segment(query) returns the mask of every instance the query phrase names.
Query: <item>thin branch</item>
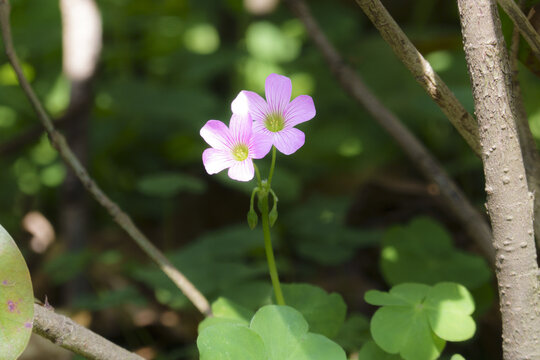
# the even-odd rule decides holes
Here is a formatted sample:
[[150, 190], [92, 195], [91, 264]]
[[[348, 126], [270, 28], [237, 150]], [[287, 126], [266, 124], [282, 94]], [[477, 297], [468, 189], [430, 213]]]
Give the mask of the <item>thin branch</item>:
[[76, 323], [68, 317], [58, 314], [51, 310], [39, 305], [35, 304], [34, 309], [33, 332], [49, 340], [57, 345], [83, 356], [91, 360], [144, 360], [141, 356], [130, 352], [106, 339], [86, 328]]
[[401, 122], [396, 115], [389, 111], [371, 92], [352, 68], [347, 65], [333, 46], [328, 40], [311, 14], [304, 0], [286, 0], [292, 10], [304, 24], [308, 33], [326, 60], [331, 70], [344, 89], [372, 115], [375, 119], [394, 139], [402, 148], [411, 161], [421, 172], [427, 178], [439, 187], [443, 200], [455, 217], [460, 221], [467, 233], [478, 245], [489, 260], [494, 260], [494, 252], [491, 242], [491, 232], [485, 220], [469, 202], [462, 192], [428, 151]]
[[441, 109], [476, 154], [480, 155], [480, 146], [478, 138], [478, 127], [475, 119], [467, 111], [444, 82], [432, 68], [429, 63], [416, 48], [387, 11], [379, 0], [356, 0], [357, 3], [372, 22], [379, 32], [385, 41], [389, 44], [396, 55], [412, 74], [416, 80]]
[[[436, 74], [429, 63], [415, 47], [379, 0], [355, 0], [376, 27], [385, 41], [390, 45], [395, 54], [408, 69], [417, 81], [437, 104], [468, 143], [476, 154], [480, 156], [480, 148], [477, 122], [463, 107], [441, 78]], [[529, 128], [526, 116], [519, 128], [519, 134], [526, 167], [528, 184], [535, 193], [540, 193], [540, 164], [535, 143]], [[535, 230], [537, 241], [540, 247], [540, 196], [535, 199], [534, 208], [539, 220], [535, 222]], [[515, 96], [521, 96], [518, 88]], [[531, 24], [525, 19], [529, 25]], [[508, 1], [513, 3], [513, 0]]]
[[499, 4], [511, 19], [531, 48], [532, 51], [538, 60], [540, 60], [540, 35], [534, 28], [523, 12], [521, 11], [520, 7], [516, 4], [514, 0], [497, 0]]
[[58, 151], [64, 160], [82, 182], [85, 187], [94, 197], [109, 213], [115, 221], [126, 231], [142, 250], [150, 256], [158, 265], [161, 269], [196, 307], [201, 313], [207, 316], [211, 316], [211, 310], [208, 301], [200, 291], [178, 270], [171, 263], [158, 248], [156, 248], [136, 226], [130, 217], [100, 189], [74, 154], [66, 141], [64, 136], [58, 132], [24, 75], [13, 46], [9, 21], [10, 7], [8, 0], [0, 0], [0, 23], [4, 45], [7, 57], [17, 75], [21, 87], [27, 96], [39, 119], [45, 128], [52, 144]]
[[533, 229], [533, 196], [529, 191], [525, 177], [526, 173], [518, 137], [510, 67], [495, 0], [458, 0], [464, 48], [472, 86], [475, 110], [481, 131], [482, 157], [486, 182], [487, 206], [493, 230], [493, 244], [496, 251], [496, 270], [502, 319], [503, 354], [504, 360], [540, 359], [540, 348], [538, 344], [538, 332], [540, 328], [540, 320], [538, 268]]

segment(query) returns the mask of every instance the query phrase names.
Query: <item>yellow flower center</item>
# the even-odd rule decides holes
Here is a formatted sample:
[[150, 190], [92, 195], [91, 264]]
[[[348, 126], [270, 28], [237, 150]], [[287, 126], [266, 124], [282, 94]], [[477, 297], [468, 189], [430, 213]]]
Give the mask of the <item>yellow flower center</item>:
[[249, 152], [249, 151], [248, 147], [244, 144], [237, 144], [232, 150], [232, 154], [234, 159], [237, 161], [243, 161], [248, 158]]
[[285, 123], [284, 119], [282, 115], [278, 113], [270, 113], [266, 118], [264, 122], [265, 126], [269, 131], [274, 132], [278, 132], [284, 129]]

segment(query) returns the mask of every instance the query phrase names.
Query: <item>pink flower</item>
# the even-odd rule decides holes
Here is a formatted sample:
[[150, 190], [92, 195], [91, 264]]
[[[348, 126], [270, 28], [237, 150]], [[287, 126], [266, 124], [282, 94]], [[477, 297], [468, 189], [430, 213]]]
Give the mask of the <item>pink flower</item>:
[[204, 151], [202, 157], [206, 171], [210, 174], [215, 174], [229, 167], [228, 175], [231, 179], [242, 181], [248, 181], [252, 179], [254, 175], [254, 167], [252, 159], [261, 159], [270, 151], [272, 144], [268, 138], [259, 134], [254, 134], [252, 130], [252, 118], [246, 113], [241, 114], [233, 114], [230, 121], [230, 127], [227, 127], [223, 122], [216, 120], [209, 120], [200, 131], [200, 134], [203, 138], [211, 147]]
[[276, 74], [270, 74], [267, 78], [265, 84], [265, 88], [266, 102], [262, 97], [255, 93], [250, 91], [242, 91], [232, 104], [232, 109], [233, 113], [243, 113], [247, 110], [253, 119], [253, 129], [254, 133], [264, 135], [271, 139], [271, 143], [281, 152], [287, 156], [297, 151], [305, 142], [305, 134], [301, 131], [295, 128], [296, 125], [311, 119], [315, 116], [316, 112], [312, 98], [307, 95], [301, 95], [290, 101], [292, 88], [291, 81], [288, 77]]

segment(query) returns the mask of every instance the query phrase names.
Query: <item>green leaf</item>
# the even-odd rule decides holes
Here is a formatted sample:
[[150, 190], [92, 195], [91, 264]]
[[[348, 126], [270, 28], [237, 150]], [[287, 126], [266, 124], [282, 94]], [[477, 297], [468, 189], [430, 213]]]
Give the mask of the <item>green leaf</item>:
[[198, 329], [199, 333], [208, 327], [220, 324], [234, 324], [248, 326], [254, 312], [240, 305], [229, 299], [221, 297], [214, 301], [211, 306], [213, 315], [214, 316], [205, 318], [199, 325]]
[[347, 306], [340, 294], [334, 293], [329, 294], [321, 288], [308, 284], [282, 284], [282, 289], [286, 304], [294, 308], [300, 312], [308, 322], [311, 331], [332, 338], [337, 335], [345, 320]]
[[0, 360], [15, 360], [23, 351], [27, 345], [32, 331], [34, 302], [32, 284], [27, 266], [16, 244], [11, 237], [1, 225], [0, 228], [0, 345]]
[[253, 317], [254, 313], [248, 309], [226, 298], [221, 297], [212, 303], [212, 312], [215, 317], [234, 319], [241, 321], [248, 325], [251, 318]]
[[432, 330], [440, 337], [446, 340], [453, 341], [463, 341], [471, 338], [474, 334], [476, 329], [476, 325], [473, 319], [470, 315], [474, 312], [475, 307], [473, 298], [464, 286], [453, 283], [439, 283], [431, 289], [424, 303]]
[[363, 314], [352, 314], [347, 318], [334, 340], [349, 353], [357, 352], [366, 341], [371, 340], [369, 329], [369, 321]]
[[197, 341], [201, 360], [224, 360], [242, 359], [260, 360], [346, 360], [345, 352], [338, 345], [322, 335], [308, 332], [308, 323], [299, 312], [288, 306], [268, 305], [259, 309], [252, 319], [249, 327], [244, 325], [228, 323], [217, 324], [207, 327], [201, 332]]
[[265, 346], [260, 336], [255, 332], [244, 325], [225, 323], [208, 327], [201, 332], [197, 340], [201, 360], [267, 360], [265, 353]]
[[450, 360], [465, 360], [465, 359], [462, 355], [458, 354], [454, 354], [451, 358]]
[[460, 251], [453, 247], [450, 236], [440, 224], [428, 218], [417, 218], [407, 226], [397, 226], [390, 229], [385, 233], [383, 240], [383, 248], [381, 254], [381, 266], [383, 275], [386, 281], [391, 285], [407, 282], [415, 282], [431, 285], [443, 281], [450, 281], [460, 283], [472, 290], [486, 283], [490, 279], [491, 273], [486, 261], [481, 257]]
[[456, 341], [463, 341], [473, 336], [475, 329], [475, 323], [470, 315], [474, 310], [474, 303], [470, 294], [464, 286], [453, 283], [440, 283], [432, 287], [422, 284], [401, 284], [391, 289], [389, 293], [374, 291], [367, 292], [365, 298], [369, 303], [383, 306], [375, 312], [371, 320], [371, 333], [375, 343], [385, 351], [392, 354], [400, 354], [405, 360], [433, 360], [439, 356], [445, 345], [445, 340]]
[[398, 306], [407, 305], [415, 305], [421, 302], [431, 288], [427, 285], [421, 284], [407, 283], [394, 286], [389, 293], [373, 290], [366, 292], [365, 297], [365, 301], [369, 303], [369, 304], [382, 306], [387, 305], [394, 305]]
[[181, 173], [165, 172], [167, 173], [161, 173], [144, 176], [138, 181], [137, 186], [138, 190], [145, 195], [163, 198], [173, 197], [181, 192], [188, 192], [198, 194], [205, 192], [205, 183], [198, 179]]
[[351, 200], [347, 198], [339, 198], [314, 196], [301, 206], [295, 208], [292, 212], [282, 215], [283, 222], [289, 227], [295, 241], [293, 245], [300, 255], [323, 265], [336, 265], [351, 259], [357, 249], [375, 245], [382, 236], [378, 231], [364, 231], [347, 227], [345, 219], [347, 211], [351, 204]]
[[398, 355], [388, 353], [383, 350], [372, 341], [368, 341], [361, 349], [358, 355], [358, 360], [400, 360], [403, 358]]

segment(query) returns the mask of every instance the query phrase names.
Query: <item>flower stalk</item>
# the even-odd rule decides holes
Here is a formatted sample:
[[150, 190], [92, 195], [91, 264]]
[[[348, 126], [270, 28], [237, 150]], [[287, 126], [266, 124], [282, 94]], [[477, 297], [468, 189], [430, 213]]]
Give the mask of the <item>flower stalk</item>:
[[264, 239], [266, 255], [272, 284], [278, 305], [285, 305], [285, 301], [282, 292], [281, 288], [272, 246], [270, 230], [270, 225], [268, 205], [268, 197], [269, 193], [266, 189], [259, 192], [259, 208], [261, 212], [261, 216]]

